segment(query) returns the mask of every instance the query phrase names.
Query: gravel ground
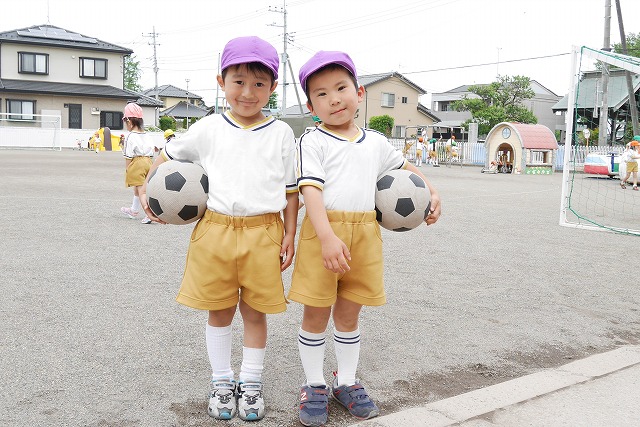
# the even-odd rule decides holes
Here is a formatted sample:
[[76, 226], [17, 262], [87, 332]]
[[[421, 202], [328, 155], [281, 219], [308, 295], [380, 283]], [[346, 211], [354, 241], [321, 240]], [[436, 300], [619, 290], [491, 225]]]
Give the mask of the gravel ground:
[[[131, 202], [131, 190], [124, 187], [124, 161], [119, 153], [0, 150], [0, 217], [2, 221], [0, 262], [1, 313], [4, 325], [0, 350], [0, 424], [10, 426], [238, 426], [243, 421], [215, 422], [206, 415], [209, 368], [204, 341], [206, 314], [175, 303], [192, 226], [143, 225], [120, 215], [119, 208]], [[555, 366], [620, 345], [640, 342], [640, 300], [636, 285], [622, 269], [621, 250], [637, 246], [637, 237], [571, 229], [558, 226], [561, 175], [484, 175], [478, 167], [422, 167], [443, 198], [443, 214], [438, 224], [404, 233], [383, 232], [388, 305], [364, 310], [361, 323], [363, 339], [359, 376], [386, 414]], [[300, 304], [291, 303], [286, 313], [269, 317], [270, 333], [264, 380], [269, 413], [259, 426], [297, 426], [297, 395], [304, 376], [298, 358], [296, 337], [301, 314]], [[340, 406], [331, 403], [329, 426], [345, 426], [354, 422]], [[239, 372], [242, 325], [237, 315], [234, 325], [234, 369]], [[334, 364], [333, 346], [328, 339], [326, 375], [329, 380]], [[290, 284], [291, 267], [285, 274], [286, 288]]]

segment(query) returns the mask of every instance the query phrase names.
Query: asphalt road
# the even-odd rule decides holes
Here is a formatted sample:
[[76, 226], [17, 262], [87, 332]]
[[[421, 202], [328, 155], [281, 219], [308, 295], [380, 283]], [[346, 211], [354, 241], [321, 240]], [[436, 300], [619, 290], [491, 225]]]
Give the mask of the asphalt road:
[[[209, 369], [204, 340], [206, 314], [177, 304], [174, 299], [180, 283], [191, 226], [142, 225], [121, 215], [119, 208], [130, 204], [132, 191], [124, 187], [124, 161], [119, 153], [0, 150], [0, 312], [3, 324], [0, 351], [0, 425], [12, 426], [237, 426], [243, 421], [215, 422], [206, 415]], [[624, 344], [640, 343], [640, 295], [624, 253], [640, 245], [638, 237], [572, 229], [558, 226], [561, 176], [481, 174], [479, 167], [422, 167], [443, 198], [443, 214], [438, 224], [404, 233], [383, 232], [388, 305], [364, 310], [361, 325], [363, 339], [359, 376], [386, 414], [534, 372]], [[292, 302], [286, 313], [269, 317], [270, 334], [264, 379], [268, 413], [261, 426], [297, 426], [298, 391], [303, 379], [296, 343], [301, 306]], [[354, 422], [339, 405], [331, 404], [329, 426], [345, 426]], [[237, 314], [234, 326], [234, 369], [239, 372], [242, 327]], [[335, 367], [332, 343], [328, 339], [326, 371], [327, 381]], [[284, 276], [287, 290], [290, 282], [291, 267]]]

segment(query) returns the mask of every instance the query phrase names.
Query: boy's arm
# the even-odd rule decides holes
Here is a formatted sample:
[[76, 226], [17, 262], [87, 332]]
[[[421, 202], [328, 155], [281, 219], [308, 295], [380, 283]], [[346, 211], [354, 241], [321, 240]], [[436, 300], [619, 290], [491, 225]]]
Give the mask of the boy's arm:
[[422, 178], [425, 182], [429, 189], [431, 194], [431, 201], [430, 212], [425, 221], [427, 225], [431, 225], [438, 221], [441, 213], [441, 203], [439, 193], [426, 177], [419, 169], [412, 164], [407, 162], [406, 165], [406, 169], [416, 174]]
[[283, 216], [284, 230], [285, 232], [282, 243], [280, 256], [282, 260], [281, 265], [281, 271], [283, 271], [291, 265], [295, 252], [295, 248], [294, 243], [297, 224], [298, 208], [298, 191], [286, 194], [287, 205], [283, 211]]
[[149, 219], [153, 221], [165, 224], [165, 222], [156, 217], [149, 207], [147, 202], [146, 191], [147, 184], [150, 177], [153, 171], [166, 161], [162, 155], [159, 155], [151, 166], [144, 183], [139, 190], [139, 194], [138, 194], [140, 201], [142, 207]]
[[346, 245], [334, 233], [330, 225], [324, 205], [322, 192], [319, 188], [308, 185], [301, 187], [301, 191], [304, 197], [307, 213], [319, 239], [321, 244], [324, 267], [329, 270], [335, 273], [343, 273], [350, 270], [348, 263], [351, 260], [350, 253]]

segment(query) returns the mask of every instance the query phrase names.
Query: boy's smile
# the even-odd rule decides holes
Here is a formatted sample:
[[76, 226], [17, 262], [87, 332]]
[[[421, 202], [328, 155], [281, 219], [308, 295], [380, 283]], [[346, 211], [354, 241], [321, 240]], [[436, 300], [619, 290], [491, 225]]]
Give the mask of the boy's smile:
[[271, 78], [268, 74], [254, 73], [249, 71], [245, 65], [238, 66], [230, 66], [224, 80], [218, 75], [218, 82], [221, 88], [225, 93], [225, 97], [227, 101], [231, 106], [231, 112], [234, 118], [244, 125], [251, 125], [263, 119], [262, 108], [267, 105], [270, 96], [277, 85], [276, 81], [271, 86]]

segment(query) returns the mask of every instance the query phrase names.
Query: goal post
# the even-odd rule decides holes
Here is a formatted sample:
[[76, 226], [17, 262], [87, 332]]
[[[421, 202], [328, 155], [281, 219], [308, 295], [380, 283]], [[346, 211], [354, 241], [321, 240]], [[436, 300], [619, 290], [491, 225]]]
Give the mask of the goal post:
[[29, 148], [61, 150], [61, 124], [62, 120], [60, 115], [41, 114], [21, 113], [0, 113], [0, 148]]
[[[633, 91], [640, 87], [640, 58], [582, 47], [573, 47], [570, 85], [567, 101], [560, 221], [561, 226], [620, 233], [640, 236], [640, 191], [632, 191], [631, 185], [625, 187], [623, 180], [626, 175], [626, 163], [620, 157], [632, 134], [628, 103], [627, 71], [631, 74]], [[607, 128], [603, 130], [598, 129], [599, 118], [598, 114], [603, 102], [602, 70], [608, 73], [607, 93], [608, 99], [606, 111], [611, 111]], [[606, 131], [611, 144], [598, 145], [598, 138], [588, 139], [591, 133]], [[596, 62], [606, 63], [609, 67], [596, 67]]]

